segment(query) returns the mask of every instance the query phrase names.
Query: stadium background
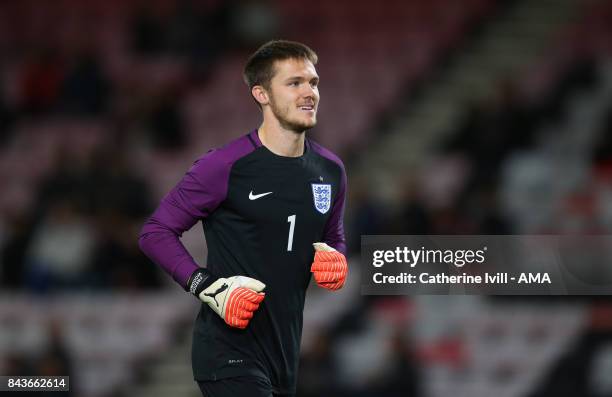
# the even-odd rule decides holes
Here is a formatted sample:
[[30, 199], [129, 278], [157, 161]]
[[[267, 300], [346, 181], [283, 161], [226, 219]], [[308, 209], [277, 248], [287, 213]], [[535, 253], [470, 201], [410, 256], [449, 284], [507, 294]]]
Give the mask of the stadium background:
[[[63, 0], [48, 2], [25, 0], [0, 3], [0, 375], [71, 375], [72, 396], [198, 396], [191, 378], [189, 350], [191, 326], [198, 305], [138, 251], [137, 236], [143, 220], [198, 155], [256, 127], [260, 116], [240, 76], [247, 55], [269, 38], [287, 38], [305, 42], [318, 52], [321, 96], [320, 123], [310, 136], [339, 153], [347, 165], [349, 192], [346, 220], [351, 270], [348, 286], [337, 295], [312, 287], [307, 301], [298, 396], [612, 396], [612, 305], [607, 298], [365, 297], [359, 295], [359, 237], [363, 234], [465, 234], [610, 233], [612, 225], [612, 2], [600, 0], [485, 0], [279, 1]], [[200, 225], [183, 237], [186, 244], [201, 264], [206, 263]]]

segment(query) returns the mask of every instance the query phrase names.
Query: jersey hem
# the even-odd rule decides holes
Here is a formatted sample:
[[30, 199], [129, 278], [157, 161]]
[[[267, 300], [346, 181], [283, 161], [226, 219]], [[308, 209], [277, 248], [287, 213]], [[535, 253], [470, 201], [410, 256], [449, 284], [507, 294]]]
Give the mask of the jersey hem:
[[[254, 368], [226, 368], [228, 369], [223, 369], [210, 373], [204, 373], [194, 374], [194, 381], [213, 381], [230, 378], [237, 377], [249, 376], [261, 378], [265, 380], [269, 383], [271, 383], [268, 377], [261, 370]], [[271, 384], [272, 393], [277, 394], [296, 394], [296, 388], [291, 389], [278, 387]]]

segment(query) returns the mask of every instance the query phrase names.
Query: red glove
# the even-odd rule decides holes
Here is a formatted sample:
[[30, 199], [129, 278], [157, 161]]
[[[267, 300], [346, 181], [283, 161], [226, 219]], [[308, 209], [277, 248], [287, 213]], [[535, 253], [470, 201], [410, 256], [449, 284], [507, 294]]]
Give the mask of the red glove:
[[345, 256], [333, 248], [324, 243], [314, 243], [315, 253], [314, 261], [311, 267], [311, 271], [314, 275], [314, 277], [319, 286], [332, 290], [338, 290], [344, 285], [347, 273], [348, 273], [348, 267]]
[[205, 282], [210, 280], [211, 276], [206, 269], [197, 269], [192, 275], [188, 283], [190, 292], [199, 297], [200, 300], [208, 304], [229, 326], [243, 329], [246, 328], [255, 311], [256, 311], [266, 295], [262, 292], [265, 288], [265, 284], [255, 279], [244, 276], [236, 276], [225, 278], [219, 278], [209, 284]]

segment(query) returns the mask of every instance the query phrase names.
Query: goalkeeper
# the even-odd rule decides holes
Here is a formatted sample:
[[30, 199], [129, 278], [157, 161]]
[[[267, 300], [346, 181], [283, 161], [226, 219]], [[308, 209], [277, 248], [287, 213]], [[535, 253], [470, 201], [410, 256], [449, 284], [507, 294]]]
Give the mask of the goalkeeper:
[[[196, 161], [182, 179], [166, 197], [143, 227], [140, 238], [140, 248], [186, 290], [198, 297], [203, 302], [194, 327], [192, 361], [194, 377], [205, 397], [238, 396], [270, 397], [295, 395], [305, 295], [312, 274], [321, 287], [336, 291], [343, 286], [347, 273], [343, 219], [346, 185], [346, 176], [343, 164], [337, 156], [306, 137], [306, 131], [316, 125], [319, 100], [318, 77], [315, 67], [317, 55], [303, 44], [287, 41], [273, 41], [264, 45], [251, 56], [244, 69], [244, 78], [263, 117], [260, 127], [220, 148], [209, 152]], [[208, 249], [207, 268], [199, 268], [178, 238], [198, 221], [202, 221]]]

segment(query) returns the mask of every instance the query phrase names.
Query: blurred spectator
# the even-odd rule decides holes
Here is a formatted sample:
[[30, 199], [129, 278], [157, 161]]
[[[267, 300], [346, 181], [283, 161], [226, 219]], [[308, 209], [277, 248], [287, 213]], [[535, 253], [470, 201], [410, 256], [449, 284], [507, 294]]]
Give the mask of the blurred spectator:
[[[138, 249], [136, 237], [143, 217], [149, 214], [152, 208], [148, 185], [128, 168], [123, 150], [114, 150], [106, 146], [100, 146], [87, 161], [79, 163], [64, 147], [59, 154], [58, 168], [43, 181], [38, 196], [38, 208], [34, 210], [38, 222], [33, 225], [21, 222], [24, 233], [15, 233], [3, 255], [14, 269], [8, 272], [7, 281], [14, 283], [23, 277], [19, 274], [25, 272], [23, 280], [30, 288], [42, 291], [66, 288], [100, 287], [127, 288], [159, 287], [158, 275], [155, 267], [150, 264]], [[25, 270], [19, 265], [25, 263]]]
[[27, 355], [23, 354], [6, 354], [3, 358], [3, 376], [22, 376], [26, 374], [35, 374], [35, 367], [32, 362]]
[[161, 150], [176, 150], [184, 147], [186, 143], [185, 125], [180, 110], [180, 94], [177, 88], [167, 88], [154, 95], [151, 101], [151, 106], [145, 116], [145, 128], [149, 135], [154, 147]]
[[89, 214], [93, 211], [94, 199], [95, 196], [92, 191], [98, 182], [94, 179], [88, 179], [87, 175], [88, 163], [71, 152], [71, 148], [62, 146], [58, 148], [56, 163], [54, 169], [49, 170], [49, 174], [41, 180], [35, 200], [37, 207], [32, 210], [36, 218], [41, 219], [47, 211], [49, 206], [57, 201], [62, 201], [69, 198], [77, 210]]
[[88, 179], [97, 182], [92, 186], [94, 201], [95, 225], [98, 237], [93, 257], [92, 270], [95, 275], [95, 284], [106, 288], [129, 289], [160, 287], [160, 274], [157, 268], [151, 264], [138, 247], [136, 236], [142, 224], [142, 219], [152, 211], [151, 193], [148, 185], [143, 179], [132, 172], [127, 163], [128, 153], [123, 149], [111, 151], [109, 147], [102, 147], [94, 155]]
[[158, 15], [149, 7], [147, 3], [143, 2], [136, 10], [130, 22], [130, 42], [132, 50], [139, 55], [148, 56], [152, 56], [160, 54], [164, 47], [164, 29], [162, 17]]
[[530, 112], [524, 107], [515, 84], [512, 80], [504, 80], [501, 84], [496, 96], [492, 100], [486, 99], [479, 103], [473, 103], [463, 121], [458, 128], [457, 133], [452, 135], [451, 141], [447, 143], [446, 150], [464, 152], [474, 163], [474, 183], [483, 183], [496, 178], [499, 165], [507, 154], [519, 147], [523, 147], [530, 142], [532, 130], [527, 126], [532, 122]]
[[336, 377], [338, 371], [332, 350], [333, 342], [327, 332], [322, 331], [317, 334], [310, 350], [303, 352], [300, 363], [300, 374], [298, 378], [297, 395], [305, 397], [333, 396], [337, 396], [339, 392], [339, 386]]
[[140, 219], [149, 213], [152, 207], [149, 188], [146, 182], [140, 177], [134, 174], [127, 164], [125, 149], [121, 148], [116, 148], [108, 143], [97, 147], [89, 159], [80, 159], [67, 148], [59, 148], [57, 167], [43, 180], [36, 200], [39, 207], [35, 212], [39, 216], [45, 213], [48, 203], [52, 203], [56, 200], [62, 200], [68, 197], [74, 202], [75, 208], [87, 215], [104, 214], [110, 211], [118, 212], [121, 216], [131, 219]]
[[[37, 354], [9, 354], [5, 356], [2, 365], [4, 376], [70, 376], [69, 382], [70, 390], [61, 392], [44, 392], [44, 395], [71, 396], [76, 386], [76, 379], [71, 356], [64, 340], [64, 334], [62, 325], [59, 321], [51, 320], [46, 327], [46, 335], [48, 339], [47, 345], [43, 351]], [[19, 396], [32, 397], [39, 396], [43, 392], [23, 391]]]
[[604, 333], [592, 330], [588, 330], [570, 351], [561, 358], [541, 385], [530, 397], [546, 397], [550, 396], [561, 397], [581, 396], [588, 397], [611, 397], [610, 391], [609, 372], [604, 372], [608, 367], [609, 342], [612, 335], [609, 331]]
[[161, 10], [151, 7], [149, 3], [143, 3], [133, 14], [130, 23], [130, 41], [132, 49], [138, 54], [145, 57], [153, 57], [165, 55], [177, 56], [188, 62], [191, 67], [192, 77], [197, 81], [204, 80], [210, 68], [221, 52], [233, 44], [229, 38], [229, 32], [231, 9], [231, 1], [225, 1], [207, 4], [191, 0], [182, 0], [172, 4], [170, 10]]
[[92, 205], [92, 211], [101, 216], [113, 211], [123, 218], [140, 222], [145, 216], [149, 215], [153, 208], [150, 189], [146, 181], [132, 170], [128, 164], [129, 154], [126, 147], [117, 147], [109, 145], [98, 147], [90, 160], [87, 168], [83, 169], [84, 175], [84, 189], [88, 194], [89, 201]]
[[260, 46], [262, 43], [275, 38], [279, 31], [279, 17], [272, 3], [267, 0], [234, 0], [233, 5], [231, 24], [234, 38], [238, 44], [245, 48], [252, 48]]
[[96, 222], [98, 237], [94, 251], [91, 270], [92, 274], [92, 286], [98, 288], [111, 288], [115, 290], [134, 290], [150, 288], [156, 288], [161, 286], [160, 271], [144, 255], [139, 248], [133, 236], [138, 234], [141, 225], [140, 221], [131, 220], [116, 212], [111, 211], [106, 213], [102, 213], [97, 217]]
[[383, 233], [386, 220], [386, 215], [384, 211], [384, 206], [374, 198], [371, 187], [365, 179], [360, 179], [356, 178], [351, 181], [351, 186], [350, 195], [347, 201], [349, 207], [350, 219], [348, 223], [348, 231], [347, 235], [349, 240], [348, 247], [349, 252], [355, 253], [360, 252], [361, 240], [361, 235], [373, 235]]
[[493, 186], [486, 186], [474, 192], [465, 199], [465, 205], [466, 211], [469, 215], [470, 219], [474, 222], [478, 234], [491, 235], [506, 235], [513, 234], [513, 230], [510, 222], [502, 212], [502, 208], [499, 201], [498, 193]]
[[395, 330], [388, 343], [389, 358], [386, 363], [387, 369], [379, 372], [379, 376], [372, 382], [371, 389], [371, 396], [400, 397], [404, 396], [417, 397], [422, 396], [421, 390], [421, 378], [419, 372], [419, 365], [416, 360], [416, 352], [408, 343], [405, 336], [405, 330], [401, 327]]
[[68, 67], [66, 75], [61, 86], [60, 106], [61, 110], [78, 115], [96, 115], [105, 112], [108, 107], [109, 98], [111, 93], [111, 87], [101, 68], [97, 59], [91, 50], [83, 50], [71, 59], [72, 64]]
[[0, 257], [1, 273], [0, 284], [5, 288], [16, 289], [22, 286], [26, 251], [32, 238], [34, 224], [29, 215], [23, 214], [13, 214], [7, 218], [8, 235], [4, 244], [1, 248]]
[[595, 165], [603, 170], [605, 168], [607, 171], [612, 173], [612, 109], [609, 109], [603, 127], [600, 132], [599, 137], [594, 150], [593, 157], [593, 162]]
[[65, 340], [62, 322], [51, 320], [48, 325], [48, 331], [47, 333], [49, 338], [47, 347], [36, 359], [36, 368], [33, 373], [39, 376], [69, 376], [70, 387], [70, 391], [64, 392], [48, 392], [49, 395], [69, 396], [73, 395], [73, 390], [78, 389], [77, 382], [73, 368], [73, 361]]
[[16, 118], [16, 115], [6, 102], [4, 95], [4, 90], [0, 81], [0, 147], [1, 149], [4, 145], [10, 138], [13, 132], [11, 129]]
[[411, 178], [404, 181], [403, 188], [401, 192], [401, 207], [399, 215], [396, 219], [396, 223], [393, 227], [397, 234], [416, 235], [422, 235], [431, 234], [432, 230], [432, 219], [419, 194], [419, 188], [417, 182]]
[[178, 55], [185, 56], [195, 64], [201, 67], [208, 65], [218, 56], [219, 52], [229, 44], [227, 35], [228, 17], [228, 2], [220, 2], [211, 7], [205, 7], [199, 2], [192, 0], [183, 0], [176, 3], [174, 11], [168, 18], [167, 46], [170, 51]]
[[435, 209], [431, 211], [431, 234], [440, 235], [471, 234], [475, 234], [477, 233], [474, 222], [472, 220], [468, 219], [464, 212], [458, 205], [455, 204], [444, 207]]
[[25, 62], [19, 83], [22, 110], [29, 115], [35, 115], [47, 113], [55, 109], [56, 104], [60, 94], [62, 81], [65, 73], [64, 66], [55, 50], [48, 49], [38, 49], [32, 50]]
[[58, 288], [77, 288], [86, 285], [87, 266], [91, 262], [95, 240], [95, 231], [86, 217], [78, 211], [73, 200], [66, 198], [52, 203], [41, 222], [36, 228], [26, 254], [26, 269], [25, 284], [34, 292], [44, 292]]
[[612, 374], [612, 342], [608, 342], [597, 351], [594, 358], [590, 381], [590, 388], [594, 397], [608, 397], [612, 396], [612, 377], [609, 375]]

